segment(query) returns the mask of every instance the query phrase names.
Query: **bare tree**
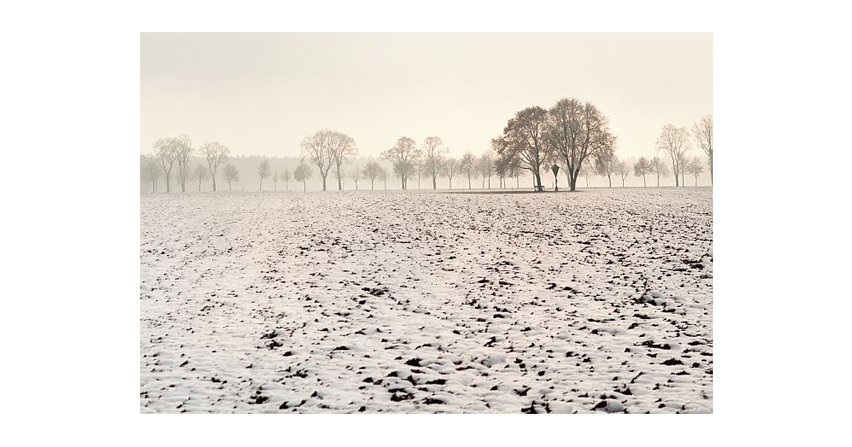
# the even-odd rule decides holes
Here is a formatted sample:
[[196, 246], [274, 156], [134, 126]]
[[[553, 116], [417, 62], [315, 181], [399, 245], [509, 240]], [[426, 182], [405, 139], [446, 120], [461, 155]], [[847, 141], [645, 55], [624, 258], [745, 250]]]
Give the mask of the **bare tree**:
[[330, 169], [336, 162], [336, 145], [334, 141], [336, 137], [334, 135], [336, 132], [329, 130], [320, 130], [302, 140], [301, 146], [303, 157], [307, 156], [318, 166], [320, 175], [322, 179], [323, 191], [326, 191], [327, 176]]
[[483, 183], [482, 188], [485, 189], [486, 187], [486, 179], [488, 189], [490, 189], [491, 185], [490, 181], [493, 174], [494, 166], [494, 154], [492, 151], [488, 150], [479, 157], [477, 161], [477, 168], [482, 178]]
[[170, 192], [170, 175], [174, 164], [177, 160], [177, 150], [172, 138], [160, 138], [155, 142], [153, 146], [159, 159], [165, 173], [166, 179], [167, 193]]
[[494, 173], [497, 175], [499, 184], [499, 189], [505, 188], [505, 178], [511, 175], [510, 171], [513, 164], [515, 160], [510, 157], [504, 156], [498, 156], [494, 162]]
[[304, 163], [304, 160], [300, 160], [299, 164], [293, 173], [293, 177], [295, 181], [303, 183], [303, 191], [307, 192], [306, 191], [306, 181], [310, 179], [312, 175], [312, 171], [310, 167]]
[[379, 176], [382, 181], [384, 186], [384, 190], [387, 190], [387, 181], [388, 175], [386, 170], [385, 169], [380, 167]]
[[459, 166], [459, 161], [452, 157], [448, 157], [443, 160], [442, 167], [442, 173], [448, 178], [449, 184], [449, 189], [452, 189], [452, 181], [454, 174], [458, 172]]
[[582, 164], [579, 174], [583, 176], [585, 179], [586, 187], [589, 187], [589, 175], [593, 173], [593, 169], [589, 166], [591, 166], [591, 160], [588, 161], [590, 162]]
[[151, 192], [153, 193], [157, 191], [157, 183], [162, 173], [162, 171], [154, 156], [144, 156], [140, 156], [140, 174], [141, 180], [146, 182], [148, 181], [152, 182], [151, 187]]
[[471, 179], [476, 177], [478, 175], [476, 167], [476, 157], [468, 150], [463, 156], [459, 164], [459, 168], [466, 173], [468, 180], [469, 185], [469, 189], [472, 189]]
[[536, 191], [543, 191], [543, 187], [540, 172], [540, 168], [548, 158], [551, 151], [551, 147], [547, 140], [546, 136], [548, 121], [548, 115], [546, 110], [540, 107], [530, 107], [518, 112], [513, 118], [509, 120], [502, 134], [499, 138], [492, 140], [492, 146], [499, 156], [518, 160], [521, 167], [528, 170], [532, 173]]
[[663, 160], [658, 157], [653, 157], [650, 162], [650, 172], [652, 172], [656, 175], [657, 179], [657, 187], [660, 187], [660, 177], [667, 177], [669, 174], [669, 170], [667, 166]]
[[411, 138], [405, 137], [400, 137], [392, 148], [387, 150], [382, 153], [382, 158], [388, 160], [392, 163], [395, 174], [400, 177], [402, 189], [407, 189], [407, 181], [409, 177], [414, 171], [416, 165], [416, 161], [420, 158], [420, 151], [417, 149], [416, 144]]
[[424, 172], [430, 176], [432, 180], [433, 189], [436, 189], [437, 178], [441, 171], [443, 160], [448, 151], [439, 137], [435, 136], [430, 136], [425, 139], [422, 145], [422, 154], [423, 168]]
[[644, 157], [640, 157], [635, 163], [633, 167], [635, 176], [639, 177], [640, 175], [643, 179], [643, 186], [646, 187], [646, 174], [651, 172], [651, 164], [648, 159]]
[[198, 183], [198, 192], [200, 192], [202, 183], [208, 179], [210, 174], [207, 168], [202, 164], [197, 164], [192, 172], [192, 176]]
[[279, 180], [279, 174], [277, 173], [273, 173], [272, 177], [272, 181], [274, 186], [274, 192], [277, 192], [277, 184]]
[[280, 179], [284, 181], [285, 183], [285, 191], [289, 191], [289, 181], [291, 178], [291, 172], [287, 169], [285, 169], [281, 174]]
[[210, 176], [212, 180], [213, 191], [216, 192], [216, 174], [219, 166], [227, 160], [230, 154], [229, 148], [217, 142], [213, 142], [204, 144], [201, 149], [201, 153], [207, 161], [210, 172]]
[[608, 141], [611, 137], [607, 119], [596, 106], [588, 102], [584, 103], [574, 98], [565, 98], [558, 101], [548, 112], [548, 119], [547, 138], [556, 153], [561, 157], [569, 182], [570, 191], [576, 191], [576, 182], [584, 163], [589, 163], [598, 151], [606, 149]]
[[516, 160], [509, 160], [508, 175], [516, 179], [516, 189], [520, 189], [519, 177], [522, 173], [522, 170], [518, 164]]
[[713, 179], [713, 115], [709, 114], [701, 118], [698, 123], [694, 124], [693, 129], [693, 134], [699, 147], [701, 147], [708, 159], [708, 163], [711, 180], [711, 186]]
[[179, 176], [182, 192], [186, 192], [186, 181], [189, 176], [189, 158], [193, 151], [190, 138], [186, 135], [181, 135], [172, 139], [177, 161], [178, 162]]
[[[685, 176], [684, 167], [686, 160], [686, 151], [690, 150], [689, 141], [689, 135], [686, 128], [678, 128], [671, 124], [667, 124], [663, 129], [656, 143], [657, 149], [665, 152], [671, 160], [672, 169], [676, 182], [676, 186], [682, 186], [683, 180]], [[679, 182], [678, 176], [682, 177]]]
[[616, 172], [620, 175], [622, 183], [622, 187], [625, 187], [625, 179], [629, 176], [631, 169], [630, 164], [626, 161], [622, 160], [618, 160], [615, 164], [614, 168]]
[[609, 187], [612, 188], [611, 176], [617, 171], [616, 167], [619, 160], [613, 151], [605, 151], [597, 154], [595, 158], [595, 169], [598, 175], [607, 176]]
[[694, 175], [694, 186], [697, 186], [697, 181], [699, 174], [703, 173], [704, 167], [704, 161], [699, 157], [694, 157], [687, 162], [687, 169], [689, 174]]
[[263, 159], [258, 167], [257, 173], [260, 179], [260, 183], [259, 190], [262, 191], [262, 183], [265, 178], [270, 176], [271, 174], [270, 164], [268, 159]]
[[353, 157], [357, 154], [357, 149], [353, 138], [340, 132], [332, 131], [329, 137], [329, 142], [332, 153], [332, 160], [336, 168], [336, 175], [338, 182], [338, 189], [342, 191], [342, 177], [341, 168], [342, 164]]
[[355, 185], [355, 189], [358, 190], [358, 183], [362, 178], [362, 172], [360, 168], [357, 164], [353, 164], [349, 169], [349, 176], [353, 181]]
[[225, 179], [228, 184], [229, 191], [231, 191], [231, 183], [235, 181], [239, 181], [239, 173], [237, 169], [234, 165], [230, 164], [226, 164], [223, 169], [223, 174]]
[[375, 179], [379, 176], [382, 170], [381, 166], [375, 160], [371, 160], [365, 165], [363, 172], [364, 176], [370, 179], [371, 185], [371, 190], [374, 190], [374, 183]]

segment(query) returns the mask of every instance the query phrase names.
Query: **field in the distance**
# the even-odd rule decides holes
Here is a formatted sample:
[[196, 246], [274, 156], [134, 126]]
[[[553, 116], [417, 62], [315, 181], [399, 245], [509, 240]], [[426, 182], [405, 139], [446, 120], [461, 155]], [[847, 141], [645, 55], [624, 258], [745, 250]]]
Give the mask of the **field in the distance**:
[[421, 192], [146, 194], [141, 196], [141, 314], [140, 403], [142, 412], [584, 412], [601, 411], [639, 413], [711, 412], [713, 367], [712, 298], [712, 194], [710, 188], [624, 189], [613, 188], [561, 194], [460, 194]]

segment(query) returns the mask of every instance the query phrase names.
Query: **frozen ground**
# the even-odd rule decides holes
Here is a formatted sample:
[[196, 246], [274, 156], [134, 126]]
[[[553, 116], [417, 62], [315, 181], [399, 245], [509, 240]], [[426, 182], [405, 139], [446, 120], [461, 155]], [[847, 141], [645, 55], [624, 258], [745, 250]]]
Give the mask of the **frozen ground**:
[[141, 196], [141, 313], [140, 404], [142, 412], [368, 412], [562, 413], [587, 412], [669, 413], [712, 412], [713, 345], [712, 322], [712, 195], [709, 189], [648, 189], [595, 190], [570, 194], [450, 194], [415, 192], [148, 194]]

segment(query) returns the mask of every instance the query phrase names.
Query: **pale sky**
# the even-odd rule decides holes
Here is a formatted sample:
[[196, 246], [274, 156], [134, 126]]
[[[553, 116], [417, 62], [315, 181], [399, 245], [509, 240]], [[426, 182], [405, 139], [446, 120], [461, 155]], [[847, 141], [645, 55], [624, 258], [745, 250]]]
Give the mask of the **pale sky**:
[[317, 130], [327, 128], [347, 133], [355, 139], [361, 156], [377, 156], [400, 136], [408, 136], [420, 143], [426, 136], [439, 135], [456, 157], [468, 150], [478, 154], [490, 147], [490, 139], [500, 134], [508, 119], [523, 108], [536, 105], [548, 108], [563, 96], [594, 102], [610, 120], [611, 129], [618, 138], [617, 153], [622, 158], [654, 155], [654, 142], [666, 123], [689, 127], [702, 116], [712, 112], [712, 33], [547, 34], [303, 33], [142, 33], [141, 38], [141, 153], [149, 153], [156, 138], [188, 134], [196, 147], [213, 140], [224, 144], [236, 155], [299, 156], [301, 139]]

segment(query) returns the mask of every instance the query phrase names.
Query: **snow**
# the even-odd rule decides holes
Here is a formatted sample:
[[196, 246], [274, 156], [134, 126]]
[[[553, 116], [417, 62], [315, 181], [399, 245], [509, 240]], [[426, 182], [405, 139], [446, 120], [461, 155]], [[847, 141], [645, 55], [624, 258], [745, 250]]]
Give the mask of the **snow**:
[[614, 188], [555, 194], [478, 194], [384, 191], [375, 192], [143, 194], [141, 200], [141, 316], [140, 403], [142, 412], [246, 412], [567, 413], [612, 412], [693, 413], [712, 412], [713, 343], [712, 330], [712, 193], [708, 188], [628, 189]]

